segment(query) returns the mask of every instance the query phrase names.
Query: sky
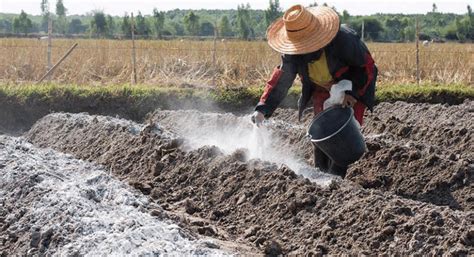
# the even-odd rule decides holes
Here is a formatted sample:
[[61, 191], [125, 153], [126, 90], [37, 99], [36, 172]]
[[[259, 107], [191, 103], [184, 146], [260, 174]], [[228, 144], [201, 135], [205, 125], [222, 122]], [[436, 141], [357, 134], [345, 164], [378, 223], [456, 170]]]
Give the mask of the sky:
[[[267, 9], [269, 0], [256, 0], [252, 1], [244, 0], [223, 0], [219, 1], [203, 0], [63, 0], [64, 5], [68, 10], [68, 15], [77, 14], [84, 14], [93, 10], [103, 10], [105, 13], [113, 15], [122, 15], [126, 12], [138, 12], [139, 9], [143, 14], [150, 14], [155, 7], [160, 10], [164, 11], [178, 8], [181, 9], [236, 9], [238, 4], [250, 2], [252, 9]], [[467, 12], [467, 5], [473, 2], [462, 0], [442, 0], [438, 1], [430, 0], [395, 0], [391, 1], [375, 0], [329, 0], [327, 1], [315, 1], [319, 4], [326, 2], [330, 6], [334, 6], [339, 11], [346, 10], [352, 15], [364, 15], [378, 13], [402, 13], [406, 14], [423, 13], [431, 11], [433, 3], [436, 3], [439, 12], [449, 12], [463, 14]], [[0, 13], [19, 13], [23, 10], [30, 14], [40, 14], [40, 4], [41, 0], [0, 0]], [[280, 5], [285, 9], [295, 4], [299, 4], [308, 5], [315, 0], [304, 0], [298, 1], [280, 0]], [[50, 0], [51, 11], [55, 11], [56, 0]]]

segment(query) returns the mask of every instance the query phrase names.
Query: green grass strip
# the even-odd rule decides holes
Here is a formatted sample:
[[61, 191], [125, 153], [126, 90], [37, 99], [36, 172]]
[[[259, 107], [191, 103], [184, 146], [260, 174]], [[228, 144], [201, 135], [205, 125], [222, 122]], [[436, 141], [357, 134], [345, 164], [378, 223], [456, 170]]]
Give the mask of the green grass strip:
[[[70, 100], [89, 99], [95, 99], [105, 101], [112, 101], [118, 99], [127, 102], [131, 102], [135, 105], [146, 102], [153, 102], [158, 103], [168, 101], [178, 101], [189, 100], [203, 102], [211, 102], [223, 107], [227, 106], [236, 107], [256, 104], [263, 91], [263, 87], [234, 88], [230, 89], [221, 88], [213, 89], [167, 87], [144, 85], [115, 85], [91, 86], [56, 84], [24, 85], [0, 84], [0, 97], [22, 103], [41, 102], [53, 104]], [[448, 103], [453, 104], [460, 103], [467, 99], [474, 99], [474, 87], [463, 85], [446, 85], [424, 84], [420, 85], [406, 84], [399, 85], [386, 85], [378, 87], [376, 93], [376, 102], [406, 101], [411, 102]], [[298, 98], [302, 87], [295, 86], [290, 89], [287, 100], [287, 105], [294, 105], [294, 100]]]

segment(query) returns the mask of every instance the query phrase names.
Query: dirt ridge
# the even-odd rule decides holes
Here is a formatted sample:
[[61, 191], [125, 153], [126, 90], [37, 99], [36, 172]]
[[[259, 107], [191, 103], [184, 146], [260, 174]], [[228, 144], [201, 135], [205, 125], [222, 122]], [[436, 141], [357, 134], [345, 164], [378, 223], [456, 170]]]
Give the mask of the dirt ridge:
[[470, 211], [457, 211], [447, 208], [405, 199], [388, 192], [363, 188], [351, 182], [336, 182], [325, 189], [296, 174], [287, 168], [257, 161], [244, 162], [240, 150], [230, 155], [223, 155], [217, 147], [204, 147], [187, 153], [180, 149], [184, 139], [174, 136], [155, 124], [136, 125], [113, 118], [80, 114], [51, 114], [38, 121], [25, 137], [37, 146], [48, 147], [72, 154], [82, 159], [94, 161], [109, 168], [114, 175], [127, 181], [160, 204], [166, 210], [183, 211], [207, 221], [186, 224], [190, 228], [203, 234], [226, 240], [235, 240], [252, 244], [267, 253], [303, 253], [338, 254], [342, 253], [375, 254], [443, 254], [466, 255], [474, 253], [474, 213]]
[[[403, 197], [440, 205], [446, 205], [452, 208], [474, 211], [474, 101], [466, 100], [460, 105], [452, 106], [441, 104], [416, 104], [403, 102], [389, 103], [382, 103], [376, 106], [374, 112], [367, 115], [362, 130], [368, 146], [368, 151], [362, 159], [350, 168], [347, 178], [362, 185], [366, 188], [373, 188], [389, 191]], [[291, 132], [283, 130], [280, 134], [285, 134], [287, 141], [297, 146], [294, 150], [311, 162], [311, 149], [305, 139], [301, 137], [310, 123], [312, 115], [307, 114], [300, 129], [293, 127]], [[279, 109], [275, 115], [275, 119], [297, 124], [297, 117], [294, 110]]]

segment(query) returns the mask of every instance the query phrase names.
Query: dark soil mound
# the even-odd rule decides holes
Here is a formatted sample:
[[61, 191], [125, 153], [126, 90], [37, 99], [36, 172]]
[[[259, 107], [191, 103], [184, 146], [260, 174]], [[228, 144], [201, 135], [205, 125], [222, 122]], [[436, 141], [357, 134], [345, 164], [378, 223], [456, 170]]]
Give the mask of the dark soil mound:
[[258, 161], [243, 162], [242, 150], [226, 156], [216, 147], [203, 147], [186, 153], [180, 149], [183, 140], [175, 137], [153, 124], [142, 126], [117, 119], [83, 115], [53, 114], [42, 118], [26, 136], [34, 144], [70, 153], [80, 158], [97, 162], [106, 166], [117, 176], [127, 181], [160, 204], [167, 210], [184, 211], [190, 215], [204, 219], [197, 222], [191, 222], [187, 225], [199, 233], [227, 240], [251, 243], [266, 253], [357, 253], [370, 254], [387, 253], [450, 254], [465, 255], [474, 253], [474, 217], [472, 212], [455, 211], [447, 208], [401, 198], [390, 193], [365, 189], [350, 182], [335, 182], [328, 187], [321, 187], [285, 168]]
[[395, 141], [402, 141], [401, 143], [415, 142], [435, 147], [441, 148], [443, 152], [457, 154], [464, 158], [472, 158], [474, 155], [474, 101], [470, 101], [466, 100], [463, 104], [451, 106], [438, 104], [410, 104], [402, 102], [397, 102], [392, 104], [386, 103], [382, 103], [377, 106], [375, 112], [369, 116], [364, 127], [364, 134], [382, 134], [388, 139]]
[[452, 106], [421, 104], [410, 104], [399, 102], [392, 104], [383, 103], [378, 106], [374, 114], [370, 115], [364, 127], [364, 132], [368, 138], [369, 152], [354, 166], [349, 174], [350, 179], [370, 188], [382, 188], [410, 198], [467, 210], [474, 210], [474, 141], [473, 137], [474, 129], [474, 101], [467, 101], [459, 106]]
[[[463, 104], [454, 106], [435, 104], [411, 104], [403, 102], [389, 103], [382, 103], [376, 106], [375, 110], [366, 117], [363, 132], [366, 137], [369, 152], [358, 162], [353, 165], [349, 171], [347, 178], [360, 184], [366, 188], [377, 188], [390, 191], [404, 197], [447, 206], [457, 209], [474, 210], [474, 188], [473, 184], [474, 174], [474, 101], [466, 100]], [[308, 114], [302, 124], [302, 130], [291, 132], [285, 131], [281, 133], [290, 133], [287, 141], [291, 141], [295, 145], [308, 145], [307, 140], [298, 136], [302, 134], [310, 124], [312, 115]], [[297, 123], [297, 118], [295, 110], [277, 110], [274, 119]], [[297, 148], [306, 152], [302, 154], [308, 159], [311, 154], [311, 147]]]

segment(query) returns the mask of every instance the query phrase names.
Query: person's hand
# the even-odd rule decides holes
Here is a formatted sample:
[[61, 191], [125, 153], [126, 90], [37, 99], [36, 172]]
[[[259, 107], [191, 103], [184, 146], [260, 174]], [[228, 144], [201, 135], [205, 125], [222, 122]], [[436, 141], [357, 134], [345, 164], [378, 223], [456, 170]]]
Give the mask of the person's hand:
[[348, 94], [345, 94], [342, 104], [343, 107], [352, 107], [357, 103], [357, 99], [352, 96]]
[[251, 119], [251, 121], [259, 127], [261, 126], [265, 118], [264, 117], [263, 113], [259, 112], [260, 111], [256, 111], [252, 114]]

